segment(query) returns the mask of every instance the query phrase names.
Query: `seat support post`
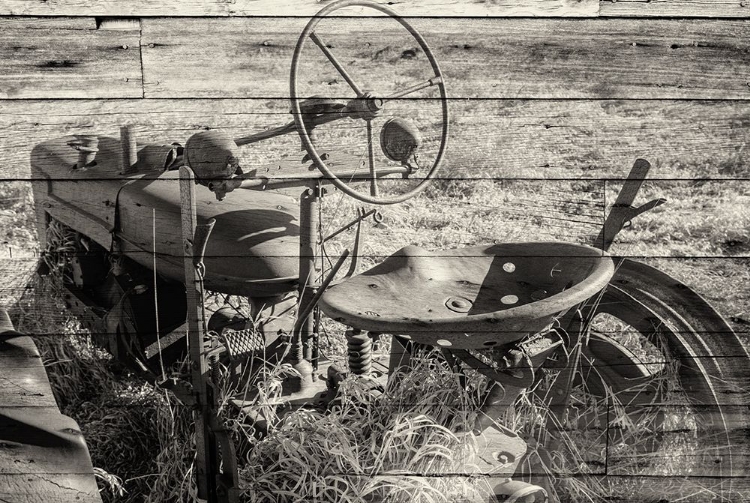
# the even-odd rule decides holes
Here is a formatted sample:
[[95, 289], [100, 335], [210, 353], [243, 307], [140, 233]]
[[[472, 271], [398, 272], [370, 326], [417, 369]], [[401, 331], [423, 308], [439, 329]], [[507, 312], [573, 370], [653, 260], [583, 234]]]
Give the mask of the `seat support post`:
[[314, 338], [314, 313], [308, 308], [314, 297], [318, 286], [319, 288], [316, 268], [317, 250], [320, 245], [320, 236], [319, 207], [322, 188], [316, 183], [308, 187], [300, 196], [300, 228], [299, 273], [299, 305], [298, 316], [307, 313], [305, 320], [298, 320], [297, 324], [301, 328], [293, 334], [292, 363], [301, 376], [300, 388], [305, 388], [305, 385], [314, 379], [314, 367], [312, 363]]

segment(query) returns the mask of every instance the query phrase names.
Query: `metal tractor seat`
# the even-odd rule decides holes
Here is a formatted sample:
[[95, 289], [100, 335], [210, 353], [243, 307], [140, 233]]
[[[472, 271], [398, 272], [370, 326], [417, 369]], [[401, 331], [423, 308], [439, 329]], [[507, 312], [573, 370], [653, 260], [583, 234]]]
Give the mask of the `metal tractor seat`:
[[416, 246], [408, 246], [395, 253], [373, 268], [332, 287], [322, 296], [320, 306], [327, 315], [340, 322], [357, 329], [408, 336], [416, 343], [459, 349], [480, 349], [513, 342], [531, 333], [539, 332], [551, 323], [553, 319], [596, 294], [607, 285], [614, 272], [614, 263], [607, 253], [593, 247], [557, 242], [528, 242], [482, 246], [432, 252]]

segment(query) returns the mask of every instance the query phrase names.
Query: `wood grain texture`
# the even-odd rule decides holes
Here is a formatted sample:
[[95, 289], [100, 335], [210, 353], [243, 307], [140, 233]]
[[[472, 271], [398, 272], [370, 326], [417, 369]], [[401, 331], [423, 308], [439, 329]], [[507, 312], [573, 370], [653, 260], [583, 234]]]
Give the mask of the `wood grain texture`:
[[[741, 21], [601, 19], [597, 20], [509, 19], [437, 20], [415, 19], [412, 24], [425, 35], [446, 77], [449, 95], [454, 98], [671, 98], [750, 99], [748, 80], [750, 40], [750, 22]], [[146, 97], [285, 97], [289, 95], [289, 60], [305, 19], [191, 19], [187, 20], [143, 19], [142, 28], [144, 90]], [[355, 77], [384, 95], [399, 81], [402, 86], [432, 77], [417, 45], [392, 20], [376, 19], [365, 22], [350, 18], [333, 26], [330, 22], [315, 29]], [[315, 46], [304, 49], [301, 81], [312, 93], [345, 98], [353, 94]]]
[[93, 502], [100, 501], [91, 463], [80, 429], [74, 420], [61, 414], [56, 403], [46, 371], [38, 350], [31, 337], [23, 335], [14, 335], [8, 332], [0, 337], [0, 502], [53, 501], [76, 501]]
[[94, 18], [0, 18], [0, 98], [8, 99], [49, 98], [87, 98], [142, 97], [142, 92], [138, 30], [116, 31], [97, 31]]
[[[603, 491], [602, 500], [618, 503], [634, 503], [674, 501], [682, 501], [694, 503], [701, 503], [716, 498], [734, 502], [745, 501], [750, 497], [750, 477], [741, 477], [726, 479], [711, 477], [693, 477], [658, 475], [625, 476], [607, 475], [597, 479], [602, 484], [596, 488]], [[576, 482], [583, 482], [579, 477]], [[564, 477], [570, 479], [575, 477]]]
[[79, 489], [91, 483], [92, 476], [88, 474], [60, 474], [49, 473], [45, 474], [0, 474], [0, 501], [11, 503], [48, 503], [54, 501], [66, 501], [78, 503], [102, 503], [95, 486], [92, 492], [83, 492]]
[[0, 350], [2, 354], [3, 362], [3, 366], [15, 367], [37, 366], [40, 362], [40, 354], [31, 337], [21, 336], [12, 337], [4, 336], [0, 340]]
[[[741, 0], [496, 0], [485, 1], [435, 0], [389, 1], [378, 0], [378, 2], [389, 6], [403, 16], [468, 16], [475, 17], [498, 16], [504, 17], [521, 16], [575, 17], [620, 16], [644, 17], [650, 16], [706, 17], [729, 18], [749, 17], [749, 4]], [[95, 2], [88, 0], [63, 0], [55, 2], [36, 2], [28, 0], [6, 0], [0, 8], [0, 15], [31, 16], [168, 16], [172, 17], [193, 16], [284, 16], [307, 17], [316, 14], [326, 3], [314, 0], [242, 0], [231, 2], [218, 0], [202, 1], [178, 1], [150, 2], [146, 0], [109, 1]]]
[[23, 335], [2, 335], [0, 339], [0, 406], [5, 408], [29, 406], [34, 407], [45, 407], [57, 409], [57, 405], [54, 398], [41, 357], [31, 337]]
[[[686, 411], [679, 407], [660, 404], [646, 407], [634, 413], [633, 417], [650, 418], [660, 416], [666, 419], [657, 427], [654, 422], [643, 421], [653, 427], [653, 439], [670, 448], [647, 453], [623, 445], [623, 436], [633, 435], [633, 431], [627, 431], [630, 424], [614, 421], [609, 424], [607, 450], [607, 476], [633, 476], [638, 473], [648, 476], [670, 475], [688, 477], [719, 477], [723, 474], [743, 475], [750, 470], [750, 439], [747, 434], [748, 405], [724, 405], [720, 416], [717, 407], [694, 406], [694, 411], [700, 413], [704, 422], [701, 426], [700, 437], [710, 439], [714, 448], [701, 450], [700, 443], [690, 438], [696, 431], [687, 432], [685, 425]], [[711, 424], [704, 424], [711, 419], [716, 421]]]
[[[750, 103], [734, 101], [650, 101], [628, 100], [617, 101], [519, 100], [451, 100], [450, 107], [452, 117], [446, 164], [441, 178], [624, 178], [637, 157], [648, 159], [654, 165], [649, 176], [656, 179], [748, 179], [746, 146], [750, 140]], [[128, 123], [135, 124], [139, 142], [170, 143], [176, 141], [183, 144], [190, 135], [206, 128], [225, 129], [235, 137], [288, 122], [291, 118], [287, 100], [91, 100], [59, 101], [25, 100], [0, 102], [0, 180], [29, 179], [29, 155], [33, 146], [45, 140], [78, 133], [94, 133], [117, 137], [119, 126]], [[295, 156], [300, 143], [292, 134], [281, 140], [241, 148], [244, 164], [252, 167], [274, 162], [283, 156]], [[420, 124], [428, 124], [437, 117], [424, 110], [409, 114], [418, 104], [398, 111]], [[358, 153], [360, 146], [357, 138], [345, 138], [327, 147]]]
[[601, 0], [599, 8], [599, 16], [624, 16], [640, 17], [651, 16], [697, 17], [740, 18], [750, 16], [750, 4], [744, 0]]
[[[171, 16], [280, 16], [309, 17], [314, 15], [329, 2], [325, 0], [238, 0], [234, 1], [216, 0], [200, 1], [196, 0], [152, 2], [145, 0], [126, 0], [120, 1], [62, 0], [54, 2], [40, 2], [25, 0], [6, 0], [0, 8], [0, 15], [49, 16]], [[562, 16], [596, 16], [599, 9], [599, 0], [402, 0], [392, 1], [376, 0], [381, 4], [389, 6], [403, 16]], [[343, 15], [372, 15], [372, 9], [353, 8], [343, 11]]]
[[[649, 182], [642, 188], [637, 204], [664, 197], [668, 204], [635, 219], [632, 226], [620, 233], [612, 251], [616, 254], [635, 257], [664, 256], [745, 257], [750, 255], [750, 179], [743, 147], [750, 138], [750, 109], [743, 102], [683, 101], [600, 101], [480, 100], [450, 103], [454, 118], [445, 167], [436, 186], [440, 189], [503, 196], [476, 200], [457, 210], [476, 225], [474, 229], [454, 228], [446, 223], [407, 238], [413, 243], [429, 243], [433, 233], [452, 232], [451, 241], [457, 245], [481, 244], [474, 235], [483, 231], [502, 239], [508, 229], [477, 229], [490, 213], [503, 212], [506, 222], [516, 222], [517, 231], [506, 239], [522, 239], [524, 229], [533, 229], [538, 238], [586, 242], [601, 229], [605, 205], [612, 203], [635, 158], [644, 157], [653, 163]], [[120, 100], [116, 101], [41, 101], [7, 102], [0, 109], [0, 179], [8, 180], [20, 197], [29, 192], [29, 154], [35, 143], [73, 133], [94, 132], [117, 137], [119, 124], [135, 123], [140, 142], [169, 143], [177, 141], [183, 144], [192, 133], [215, 126], [237, 136], [289, 121], [286, 100]], [[241, 148], [242, 165], [252, 170], [291, 164], [300, 158], [298, 141], [293, 135], [281, 141]], [[359, 153], [365, 148], [343, 130], [332, 131], [343, 138], [326, 145], [326, 150]], [[12, 229], [17, 213], [0, 210], [0, 221]], [[23, 230], [16, 229], [11, 242], [18, 243]], [[561, 182], [535, 183], [531, 180], [553, 178]], [[20, 256], [24, 251], [17, 249], [3, 256]], [[34, 230], [30, 219], [26, 233]], [[609, 178], [606, 189], [600, 179]], [[719, 262], [713, 269], [724, 270]]]
[[[750, 88], [746, 83], [750, 25], [744, 21], [471, 19], [440, 20], [413, 19], [413, 24], [427, 35], [449, 83], [449, 94], [455, 98], [749, 98]], [[92, 18], [0, 18], [0, 98], [17, 98], [234, 97], [288, 97], [288, 70], [293, 46], [306, 18], [180, 19], [144, 19], [142, 38], [137, 30], [97, 30]], [[348, 19], [335, 25], [326, 39], [356, 70], [355, 75], [382, 93], [396, 82], [411, 83], [431, 76], [413, 40], [390, 33], [396, 22], [383, 19]], [[312, 46], [306, 49], [310, 62], [303, 75], [312, 93], [351, 93]], [[212, 40], [209, 51], [203, 41]], [[140, 39], [142, 56], [137, 51]]]
[[37, 365], [20, 367], [3, 367], [0, 371], [0, 402], [5, 407], [40, 406], [57, 407], [44, 367], [39, 360]]

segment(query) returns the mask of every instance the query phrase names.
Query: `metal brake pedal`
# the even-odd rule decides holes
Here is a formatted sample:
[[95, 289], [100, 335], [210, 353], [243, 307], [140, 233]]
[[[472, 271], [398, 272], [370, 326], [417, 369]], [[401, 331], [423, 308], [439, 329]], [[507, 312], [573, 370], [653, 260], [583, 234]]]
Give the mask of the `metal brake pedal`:
[[246, 358], [257, 352], [262, 351], [265, 347], [265, 339], [261, 332], [252, 327], [241, 330], [226, 329], [221, 333], [229, 356], [231, 360]]

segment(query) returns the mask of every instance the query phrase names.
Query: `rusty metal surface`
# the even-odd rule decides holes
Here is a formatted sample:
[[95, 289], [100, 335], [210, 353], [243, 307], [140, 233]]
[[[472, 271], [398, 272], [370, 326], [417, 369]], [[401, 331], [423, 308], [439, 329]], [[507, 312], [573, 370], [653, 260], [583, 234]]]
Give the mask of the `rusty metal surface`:
[[[164, 147], [143, 146], [139, 154], [144, 165], [128, 177], [121, 174], [121, 149], [119, 140], [109, 137], [99, 137], [96, 165], [85, 169], [70, 169], [77, 161], [78, 152], [66, 144], [74, 137], [64, 137], [39, 144], [32, 153], [31, 160], [33, 174], [47, 182], [34, 184], [34, 195], [39, 209], [38, 218], [43, 221], [45, 212], [66, 225], [88, 236], [109, 250], [114, 237], [119, 238], [121, 251], [146, 267], [151, 267], [153, 209], [156, 210], [156, 230], [160, 238], [156, 248], [159, 258], [156, 269], [165, 277], [182, 281], [182, 250], [180, 244], [178, 175], [176, 171], [164, 172], [164, 160], [158, 160], [154, 166], [145, 166], [146, 162], [169, 155]], [[197, 194], [199, 220], [216, 218], [217, 225], [206, 251], [207, 286], [224, 292], [251, 295], [273, 295], [294, 290], [297, 278], [298, 206], [292, 198], [268, 192], [240, 191], [218, 206], [209, 190], [199, 190]], [[45, 227], [42, 221], [39, 226], [42, 233]]]
[[5, 398], [0, 405], [0, 501], [54, 501], [101, 502], [87, 447], [77, 424], [73, 419], [61, 414], [54, 402], [42, 361], [31, 338], [15, 332], [4, 311], [0, 309], [0, 381], [5, 395], [16, 395], [19, 400]]
[[513, 341], [542, 329], [557, 315], [597, 293], [607, 284], [614, 270], [611, 259], [600, 251], [589, 247], [562, 243], [515, 243], [432, 252], [415, 246], [406, 247], [368, 271], [330, 288], [321, 299], [321, 307], [327, 315], [352, 327], [388, 333], [407, 334], [420, 343], [460, 349], [481, 348]]
[[98, 137], [98, 151], [94, 159], [95, 165], [83, 168], [73, 169], [78, 161], [78, 151], [68, 145], [76, 138], [68, 136], [40, 143], [32, 151], [30, 160], [33, 177], [47, 180], [47, 184], [33, 184], [35, 202], [54, 218], [87, 235], [106, 248], [110, 248], [112, 241], [112, 234], [116, 224], [116, 206], [117, 196], [121, 188], [131, 180], [143, 176], [142, 172], [123, 176], [121, 166], [121, 146], [119, 140], [109, 137]]
[[[255, 296], [266, 296], [292, 291], [296, 283], [299, 239], [298, 206], [292, 198], [270, 192], [236, 191], [219, 204], [208, 189], [201, 187], [196, 191], [197, 219], [202, 222], [215, 217], [216, 224], [205, 250], [206, 288], [228, 293]], [[117, 235], [122, 241], [123, 253], [142, 265], [151, 268], [153, 244], [153, 211], [156, 211], [156, 234], [160, 237], [156, 246], [158, 272], [165, 277], [181, 282], [183, 278], [182, 258], [184, 254], [181, 244], [178, 179], [178, 171], [163, 172], [157, 180], [139, 180], [123, 188], [118, 197], [119, 222]]]

